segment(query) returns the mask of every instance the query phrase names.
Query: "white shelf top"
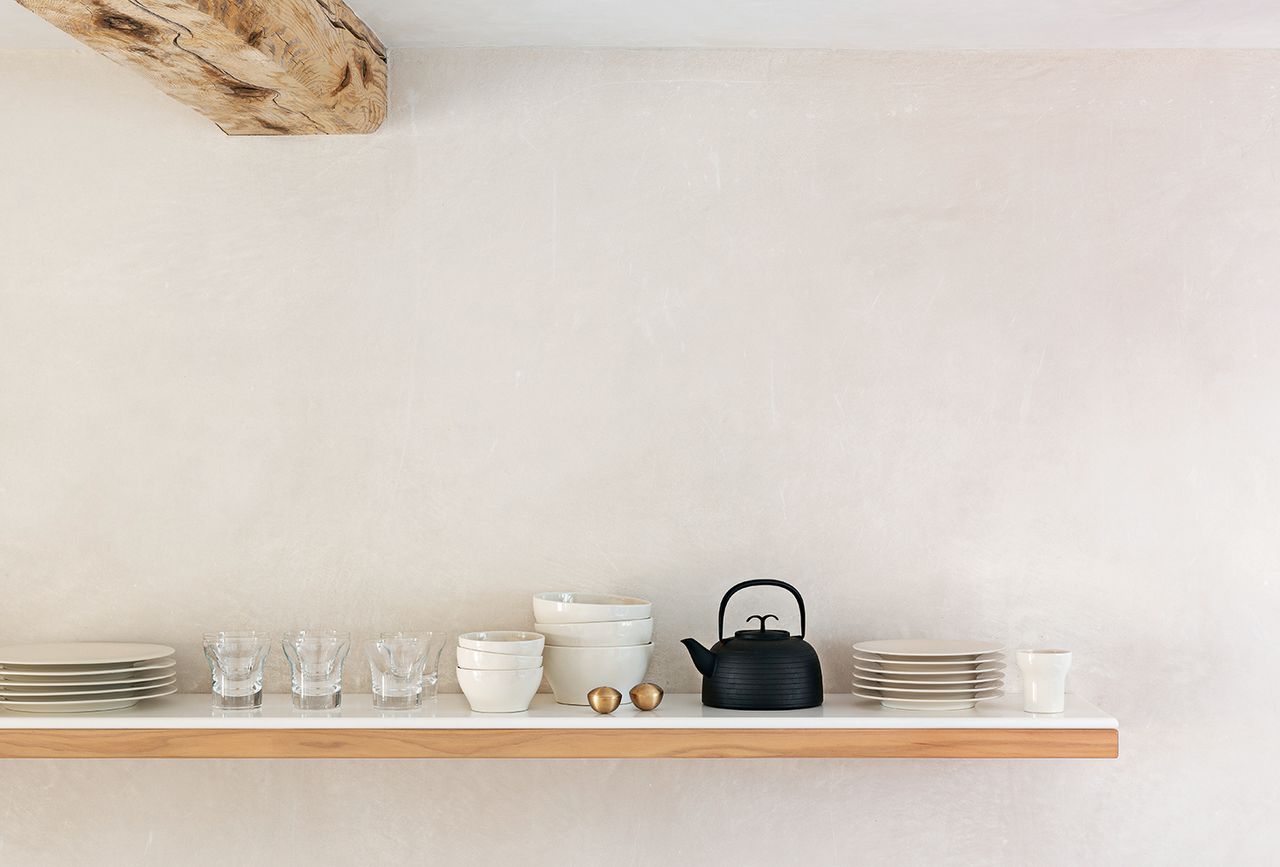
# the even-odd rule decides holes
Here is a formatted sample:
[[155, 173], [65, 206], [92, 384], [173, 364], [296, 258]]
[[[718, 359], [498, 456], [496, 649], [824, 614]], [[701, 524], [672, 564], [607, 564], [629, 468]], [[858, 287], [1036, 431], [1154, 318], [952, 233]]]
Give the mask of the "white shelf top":
[[342, 709], [332, 712], [306, 712], [293, 709], [289, 694], [267, 694], [261, 709], [253, 711], [222, 711], [211, 709], [209, 694], [180, 694], [142, 702], [129, 709], [94, 713], [36, 714], [8, 711], [0, 713], [0, 729], [518, 729], [789, 729], [1119, 729], [1118, 721], [1078, 696], [1068, 695], [1064, 714], [1030, 714], [1022, 711], [1022, 694], [1013, 693], [962, 711], [906, 711], [883, 708], [878, 703], [844, 694], [828, 694], [822, 707], [792, 711], [732, 711], [704, 707], [696, 694], [668, 694], [657, 711], [643, 712], [625, 704], [611, 715], [602, 716], [585, 707], [558, 705], [547, 693], [536, 696], [529, 711], [510, 715], [471, 712], [462, 694], [443, 694], [414, 712], [374, 711], [369, 694], [344, 695]]

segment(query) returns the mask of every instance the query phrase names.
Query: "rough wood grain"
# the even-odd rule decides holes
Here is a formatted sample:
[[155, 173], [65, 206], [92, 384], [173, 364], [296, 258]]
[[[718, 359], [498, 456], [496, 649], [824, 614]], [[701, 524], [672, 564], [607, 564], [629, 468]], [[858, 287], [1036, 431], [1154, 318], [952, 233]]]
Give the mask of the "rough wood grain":
[[385, 117], [387, 96], [387, 53], [379, 40], [341, 0], [17, 0], [21, 4], [106, 57], [148, 75], [163, 91], [203, 113], [230, 135], [368, 133], [377, 129]]
[[735, 729], [628, 729], [458, 730], [428, 729], [126, 729], [0, 730], [0, 758], [699, 758], [1115, 758], [1118, 754], [1118, 732], [1113, 729], [927, 729], [788, 729], [751, 730]]

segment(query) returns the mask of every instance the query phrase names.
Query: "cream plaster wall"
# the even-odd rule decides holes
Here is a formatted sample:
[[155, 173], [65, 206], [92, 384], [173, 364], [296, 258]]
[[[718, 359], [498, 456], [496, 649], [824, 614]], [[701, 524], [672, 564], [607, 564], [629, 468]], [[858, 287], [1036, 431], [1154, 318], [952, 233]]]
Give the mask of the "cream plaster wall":
[[435, 864], [1242, 864], [1270, 862], [1277, 845], [1276, 646], [1280, 559], [1280, 296], [1280, 53], [1011, 53], [559, 52], [512, 50], [397, 53], [392, 120], [369, 139], [233, 139], [106, 62], [83, 54], [7, 53], [0, 67], [0, 639], [149, 639], [177, 645], [184, 688], [204, 687], [197, 634], [219, 625], [473, 628], [528, 624], [527, 594], [542, 588], [612, 589], [654, 598], [660, 636], [653, 678], [677, 691], [697, 685], [677, 638], [711, 638], [719, 593], [744, 576], [786, 576], [805, 591], [831, 691], [845, 688], [851, 639], [954, 634], [1075, 648], [1075, 686], [1123, 720], [1119, 762], [230, 762], [6, 763], [0, 766], [0, 862], [6, 865], [353, 864], [398, 860]]

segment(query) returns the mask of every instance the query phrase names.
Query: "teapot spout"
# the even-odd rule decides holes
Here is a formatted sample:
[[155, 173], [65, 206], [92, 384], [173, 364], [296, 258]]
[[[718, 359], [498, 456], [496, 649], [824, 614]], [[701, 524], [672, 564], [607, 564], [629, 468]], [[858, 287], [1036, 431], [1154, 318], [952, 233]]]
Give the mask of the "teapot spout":
[[707, 677], [712, 677], [716, 666], [716, 654], [707, 649], [694, 639], [687, 638], [682, 640], [682, 644], [687, 648], [695, 666], [700, 673]]

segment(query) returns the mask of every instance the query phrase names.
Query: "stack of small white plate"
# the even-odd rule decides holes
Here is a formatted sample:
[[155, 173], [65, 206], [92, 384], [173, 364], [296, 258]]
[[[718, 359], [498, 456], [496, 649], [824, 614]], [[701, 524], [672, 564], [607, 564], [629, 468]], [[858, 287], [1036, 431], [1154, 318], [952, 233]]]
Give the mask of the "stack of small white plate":
[[853, 645], [854, 657], [853, 695], [879, 701], [884, 707], [909, 710], [957, 710], [971, 708], [978, 702], [993, 700], [1002, 696], [1004, 658], [1002, 645], [985, 642], [947, 640], [904, 639], [868, 641]]
[[0, 709], [31, 713], [66, 713], [111, 710], [129, 707], [140, 701], [176, 693], [174, 648], [157, 644], [69, 642], [0, 646]]

